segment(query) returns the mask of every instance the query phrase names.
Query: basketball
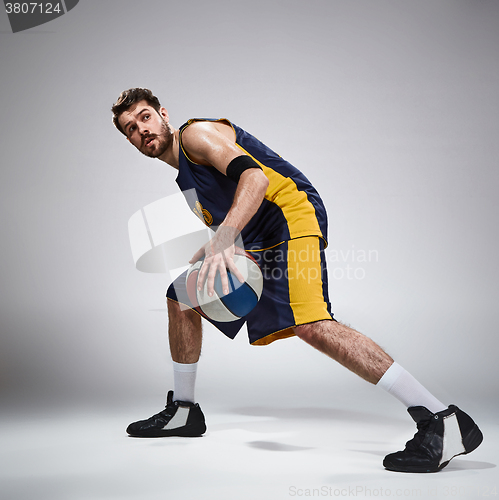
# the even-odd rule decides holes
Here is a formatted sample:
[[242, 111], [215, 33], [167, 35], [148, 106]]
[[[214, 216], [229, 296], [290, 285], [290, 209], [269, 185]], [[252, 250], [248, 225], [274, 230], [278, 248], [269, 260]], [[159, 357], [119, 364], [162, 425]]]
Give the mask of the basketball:
[[220, 273], [216, 274], [214, 285], [214, 293], [212, 297], [208, 296], [206, 280], [202, 289], [198, 292], [198, 275], [204, 259], [196, 262], [189, 268], [186, 279], [187, 293], [195, 309], [203, 316], [218, 322], [229, 322], [234, 321], [248, 314], [257, 304], [261, 296], [263, 287], [263, 277], [257, 262], [247, 253], [238, 249], [233, 258], [235, 264], [245, 280], [242, 284], [227, 268], [227, 273], [229, 285], [229, 294], [223, 295]]

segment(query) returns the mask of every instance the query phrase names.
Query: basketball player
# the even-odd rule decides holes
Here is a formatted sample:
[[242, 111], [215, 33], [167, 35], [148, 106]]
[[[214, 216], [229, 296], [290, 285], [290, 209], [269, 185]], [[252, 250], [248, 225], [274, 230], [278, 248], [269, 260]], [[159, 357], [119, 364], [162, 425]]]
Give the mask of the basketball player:
[[[178, 130], [170, 125], [167, 111], [149, 89], [135, 88], [123, 92], [112, 109], [114, 124], [139, 151], [148, 156], [166, 162], [178, 171], [177, 183], [182, 191], [196, 189], [197, 200], [187, 200], [193, 210], [209, 225], [217, 229], [213, 239], [192, 257], [191, 263], [205, 257], [199, 276], [200, 284], [206, 280], [209, 294], [213, 292], [215, 274], [220, 273], [224, 293], [228, 293], [227, 268], [243, 280], [233, 262], [236, 238], [241, 237], [245, 248], [260, 262], [264, 278], [263, 295], [253, 311], [239, 321], [213, 324], [232, 339], [246, 322], [251, 345], [263, 345], [291, 336], [297, 336], [372, 384], [376, 384], [404, 403], [419, 429], [403, 450], [386, 456], [383, 465], [389, 470], [405, 472], [432, 472], [443, 469], [454, 456], [471, 452], [482, 442], [482, 434], [472, 419], [456, 406], [443, 404], [369, 338], [335, 320], [328, 299], [327, 274], [323, 250], [327, 241], [327, 215], [320, 196], [303, 174], [255, 138], [228, 120], [190, 120]], [[166, 409], [148, 419], [132, 423], [127, 429], [128, 435], [144, 437], [177, 436], [199, 436], [206, 431], [204, 416], [194, 397], [196, 370], [202, 343], [201, 318], [193, 309], [186, 294], [184, 273], [168, 288], [169, 340], [174, 369], [174, 390], [168, 393]]]

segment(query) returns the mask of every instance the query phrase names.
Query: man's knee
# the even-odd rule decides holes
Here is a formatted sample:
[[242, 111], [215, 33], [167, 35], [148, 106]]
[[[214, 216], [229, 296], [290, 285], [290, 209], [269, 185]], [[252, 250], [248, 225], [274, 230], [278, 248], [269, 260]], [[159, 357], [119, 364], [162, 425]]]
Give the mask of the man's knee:
[[296, 336], [297, 336], [306, 342], [312, 344], [316, 343], [314, 341], [326, 334], [332, 334], [334, 329], [334, 321], [328, 320], [324, 320], [297, 326], [294, 328], [294, 332]]
[[306, 342], [316, 347], [327, 341], [330, 346], [330, 348], [337, 347], [346, 340], [354, 338], [355, 335], [361, 335], [354, 330], [334, 320], [322, 320], [317, 322], [301, 325], [294, 328], [294, 331], [297, 336]]
[[177, 302], [168, 298], [167, 299], [167, 309], [170, 317], [176, 315], [181, 311], [180, 308], [180, 304]]
[[169, 318], [172, 319], [174, 318], [200, 322], [201, 320], [200, 316], [193, 310], [184, 305], [169, 298], [167, 298], [167, 306]]
[[310, 339], [312, 338], [314, 334], [313, 329], [310, 324], [306, 324], [304, 325], [300, 325], [295, 327], [294, 330], [295, 335], [306, 342], [310, 343]]

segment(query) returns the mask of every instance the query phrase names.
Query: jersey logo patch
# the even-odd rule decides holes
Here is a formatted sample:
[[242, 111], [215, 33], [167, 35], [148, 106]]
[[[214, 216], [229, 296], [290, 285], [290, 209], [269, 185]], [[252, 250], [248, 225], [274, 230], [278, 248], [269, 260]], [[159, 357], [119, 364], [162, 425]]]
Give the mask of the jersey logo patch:
[[196, 200], [195, 206], [193, 209], [193, 211], [200, 220], [204, 222], [207, 226], [211, 226], [213, 222], [213, 218], [209, 211], [203, 208], [200, 202]]

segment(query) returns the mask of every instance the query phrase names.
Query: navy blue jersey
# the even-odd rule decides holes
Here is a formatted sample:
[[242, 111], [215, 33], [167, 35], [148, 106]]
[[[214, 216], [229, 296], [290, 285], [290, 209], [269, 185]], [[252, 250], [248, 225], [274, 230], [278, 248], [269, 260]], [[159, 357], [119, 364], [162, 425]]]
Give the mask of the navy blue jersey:
[[[232, 205], [238, 183], [219, 172], [216, 168], [197, 164], [189, 158], [182, 146], [182, 132], [195, 121], [221, 121], [233, 127], [237, 146], [258, 163], [269, 180], [269, 184], [263, 202], [256, 213], [242, 231], [241, 235], [246, 249], [256, 251], [272, 247], [286, 241], [306, 236], [319, 236], [327, 243], [327, 217], [325, 208], [319, 195], [308, 179], [300, 171], [253, 136], [227, 120], [191, 119], [180, 128], [179, 172], [176, 181], [183, 192], [191, 209], [209, 226], [215, 228], [222, 223]], [[195, 189], [196, 196], [192, 197], [192, 190]]]

